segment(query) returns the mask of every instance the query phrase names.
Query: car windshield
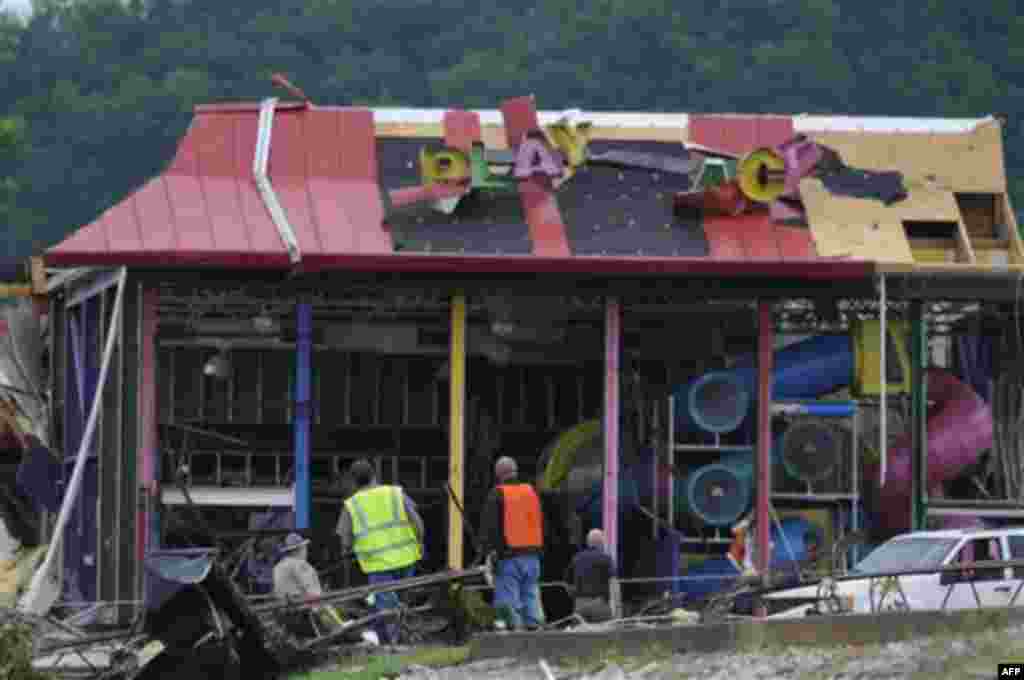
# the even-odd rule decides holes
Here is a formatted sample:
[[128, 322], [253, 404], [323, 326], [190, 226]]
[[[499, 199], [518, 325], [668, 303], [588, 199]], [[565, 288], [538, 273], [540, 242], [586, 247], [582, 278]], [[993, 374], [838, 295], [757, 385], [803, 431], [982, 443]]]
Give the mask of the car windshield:
[[854, 574], [876, 574], [928, 568], [941, 566], [943, 560], [960, 539], [955, 538], [915, 537], [889, 541], [878, 547], [850, 571]]

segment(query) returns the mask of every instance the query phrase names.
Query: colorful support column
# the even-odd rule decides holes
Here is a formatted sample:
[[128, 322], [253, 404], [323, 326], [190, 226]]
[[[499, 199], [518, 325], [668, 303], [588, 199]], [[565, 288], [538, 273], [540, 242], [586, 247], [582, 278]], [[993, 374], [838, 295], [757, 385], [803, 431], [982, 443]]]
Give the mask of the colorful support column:
[[[757, 450], [756, 527], [757, 555], [756, 569], [760, 575], [767, 575], [770, 565], [770, 515], [769, 510], [771, 487], [771, 468], [770, 464], [771, 444], [771, 386], [773, 366], [774, 332], [770, 301], [760, 300], [758, 304], [758, 351]], [[760, 615], [765, 613], [762, 608]]]
[[298, 303], [296, 307], [297, 327], [294, 425], [295, 487], [294, 497], [295, 529], [310, 529], [311, 509], [310, 436], [311, 412], [312, 306], [308, 303]]
[[156, 399], [156, 336], [158, 319], [157, 310], [159, 291], [148, 286], [143, 292], [142, 327], [140, 342], [141, 365], [140, 388], [140, 421], [141, 455], [137, 462], [137, 474], [144, 502], [139, 505], [136, 527], [136, 558], [140, 566], [148, 549], [159, 548], [159, 481], [158, 472], [160, 468], [157, 459], [159, 452]]
[[464, 562], [464, 519], [459, 506], [464, 507], [464, 486], [465, 368], [465, 357], [466, 313], [465, 296], [461, 293], [453, 296], [451, 306], [450, 376], [449, 469], [449, 485], [452, 492], [449, 501], [448, 569], [462, 570]]
[[922, 302], [916, 301], [911, 304], [912, 327], [911, 332], [911, 407], [912, 413], [911, 434], [912, 438], [911, 461], [911, 531], [921, 531], [927, 528], [927, 391], [926, 374], [928, 358], [927, 332]]
[[603, 519], [602, 527], [605, 534], [607, 552], [613, 556], [618, 556], [618, 506], [619, 472], [620, 364], [621, 312], [619, 300], [610, 297], [606, 302], [605, 329], [605, 384], [604, 407], [604, 448]]

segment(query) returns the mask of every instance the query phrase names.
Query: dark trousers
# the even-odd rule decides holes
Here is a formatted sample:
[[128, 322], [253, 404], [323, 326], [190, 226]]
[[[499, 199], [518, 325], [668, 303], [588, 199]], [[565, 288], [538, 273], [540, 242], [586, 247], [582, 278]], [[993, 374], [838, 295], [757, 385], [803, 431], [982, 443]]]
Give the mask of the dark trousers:
[[598, 623], [607, 621], [611, 619], [613, 615], [610, 605], [604, 598], [594, 597], [576, 597], [574, 604], [574, 611], [588, 623]]
[[[392, 570], [371, 573], [367, 574], [369, 585], [378, 585], [412, 577], [415, 572], [415, 565]], [[373, 627], [382, 644], [396, 644], [398, 640], [398, 626], [395, 619], [385, 619], [376, 623]], [[393, 592], [374, 594], [374, 608], [379, 611], [396, 608], [399, 606], [398, 594]]]

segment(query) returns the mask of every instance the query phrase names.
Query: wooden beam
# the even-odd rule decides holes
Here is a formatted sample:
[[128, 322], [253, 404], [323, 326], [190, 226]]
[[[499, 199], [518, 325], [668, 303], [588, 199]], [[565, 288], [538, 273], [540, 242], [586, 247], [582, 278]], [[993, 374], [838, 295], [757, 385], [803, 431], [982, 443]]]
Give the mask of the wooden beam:
[[604, 447], [603, 520], [602, 528], [605, 534], [607, 551], [613, 558], [618, 559], [618, 511], [619, 465], [620, 371], [621, 307], [617, 298], [609, 298], [606, 302], [605, 329], [605, 383], [604, 406]]
[[464, 561], [464, 532], [462, 511], [459, 506], [464, 508], [465, 408], [466, 304], [464, 293], [453, 295], [451, 306], [450, 370], [449, 459], [449, 485], [452, 493], [449, 499], [448, 569], [462, 570]]
[[157, 519], [159, 492], [159, 443], [157, 407], [157, 397], [156, 336], [158, 324], [157, 308], [159, 297], [158, 289], [146, 285], [143, 294], [142, 324], [140, 341], [140, 407], [139, 411], [141, 454], [137, 462], [137, 473], [143, 500], [138, 506], [136, 557], [140, 565], [148, 549], [159, 548], [159, 525]]

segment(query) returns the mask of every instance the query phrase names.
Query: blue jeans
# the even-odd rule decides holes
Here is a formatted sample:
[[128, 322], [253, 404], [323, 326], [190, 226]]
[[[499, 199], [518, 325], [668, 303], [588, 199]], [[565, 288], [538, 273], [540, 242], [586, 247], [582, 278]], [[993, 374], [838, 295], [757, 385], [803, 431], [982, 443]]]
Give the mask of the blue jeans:
[[495, 564], [494, 584], [495, 588], [494, 601], [495, 610], [504, 609], [508, 626], [512, 629], [521, 629], [524, 625], [531, 628], [542, 625], [545, 619], [541, 603], [539, 584], [541, 564], [539, 555], [522, 555], [501, 559]]
[[[410, 566], [397, 569], [367, 574], [369, 585], [378, 585], [412, 577], [415, 572], [415, 564]], [[398, 624], [392, 619], [387, 619], [377, 622], [372, 626], [382, 644], [397, 644], [398, 630]], [[399, 604], [398, 594], [394, 592], [374, 594], [374, 610], [381, 611], [397, 608]]]

